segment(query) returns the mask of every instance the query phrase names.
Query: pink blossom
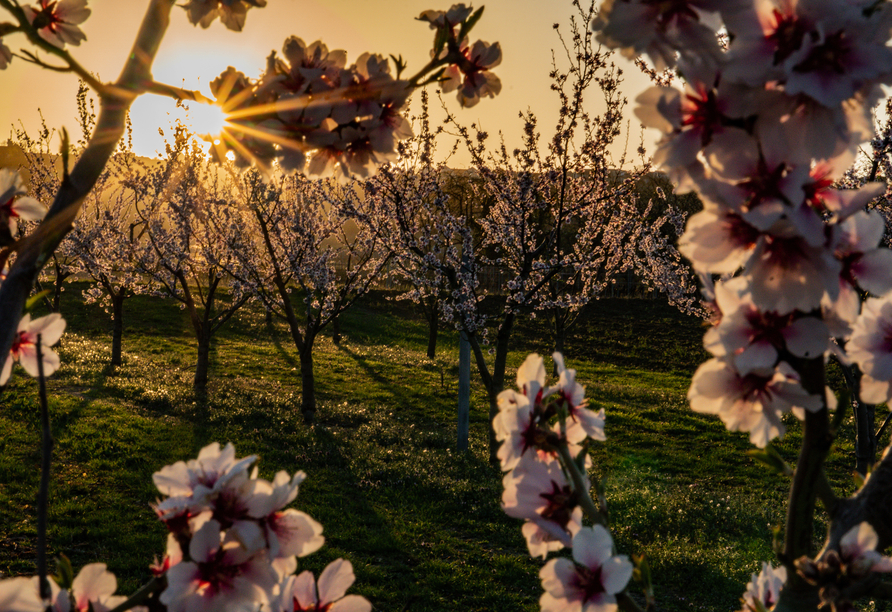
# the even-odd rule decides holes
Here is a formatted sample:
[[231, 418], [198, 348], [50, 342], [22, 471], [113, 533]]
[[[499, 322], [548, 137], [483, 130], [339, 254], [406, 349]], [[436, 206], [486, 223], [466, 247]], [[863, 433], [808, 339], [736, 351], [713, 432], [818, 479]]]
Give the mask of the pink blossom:
[[66, 43], [77, 46], [87, 38], [77, 25], [82, 23], [91, 15], [91, 10], [86, 7], [87, 0], [40, 0], [36, 6], [26, 6], [22, 7], [28, 20], [36, 29], [41, 38], [53, 45], [59, 47], [64, 47]]
[[800, 236], [797, 230], [791, 223], [779, 222], [757, 245], [746, 267], [751, 279], [751, 289], [754, 301], [762, 308], [784, 314], [796, 310], [807, 312], [819, 307], [826, 292], [833, 298], [838, 290], [838, 277], [841, 271], [841, 264], [830, 251], [822, 247], [814, 246]]
[[596, 413], [586, 407], [585, 390], [576, 380], [576, 370], [565, 368], [563, 357], [560, 352], [554, 352], [553, 357], [559, 376], [558, 384], [553, 388], [546, 389], [545, 396], [558, 393], [568, 413], [569, 419], [579, 424], [586, 435], [594, 440], [605, 441], [604, 424], [605, 414], [603, 409]]
[[250, 554], [230, 535], [222, 533], [218, 522], [209, 519], [193, 535], [189, 545], [190, 561], [174, 564], [167, 572], [167, 588], [160, 594], [160, 600], [170, 612], [212, 612], [219, 611], [232, 612], [255, 609], [260, 605], [268, 602], [277, 579], [265, 552]]
[[834, 227], [834, 249], [836, 257], [842, 262], [843, 267], [841, 276], [849, 283], [875, 295], [881, 295], [892, 290], [892, 277], [889, 273], [892, 268], [892, 251], [886, 248], [879, 248], [885, 228], [885, 223], [881, 213], [875, 211], [861, 211], [849, 217]]
[[[41, 600], [39, 593], [38, 578], [17, 577], [0, 580], [0, 610], [7, 612], [47, 612]], [[69, 612], [70, 606], [66, 593], [62, 592], [52, 579], [48, 579], [52, 594], [51, 599], [52, 603], [51, 612]]]
[[780, 416], [795, 409], [818, 410], [823, 404], [823, 398], [808, 394], [800, 385], [796, 374], [788, 364], [782, 362], [773, 370], [765, 372], [753, 372], [742, 376], [727, 359], [711, 359], [700, 366], [694, 375], [688, 395], [693, 411], [718, 415], [730, 431], [746, 431], [750, 433], [750, 441], [761, 449], [771, 440], [784, 434], [785, 429]]
[[758, 575], [754, 573], [743, 595], [743, 612], [760, 612], [773, 609], [779, 599], [780, 593], [786, 581], [787, 575], [786, 568], [782, 566], [775, 568], [763, 561], [762, 569]]
[[608, 531], [601, 525], [580, 528], [572, 539], [573, 560], [564, 558], [552, 559], [539, 571], [545, 593], [540, 598], [541, 612], [614, 612], [617, 608], [615, 595], [625, 588], [633, 572], [633, 565], [625, 555], [612, 556], [613, 542]]
[[496, 439], [502, 443], [499, 449], [498, 454], [503, 472], [515, 467], [525, 453], [531, 450], [535, 452], [540, 441], [541, 432], [534, 417], [534, 410], [525, 395], [519, 394], [512, 390], [504, 390], [498, 396], [499, 413], [493, 421]]
[[236, 459], [234, 446], [230, 443], [221, 450], [219, 443], [214, 442], [200, 450], [198, 458], [187, 462], [178, 462], [170, 466], [166, 466], [159, 471], [153, 474], [153, 482], [162, 494], [173, 496], [184, 495], [188, 496], [221, 488], [226, 481], [237, 474], [245, 472], [257, 458], [253, 455], [240, 459]]
[[857, 363], [863, 374], [860, 392], [862, 401], [873, 403], [883, 403], [892, 397], [892, 293], [880, 298], [868, 298], [864, 303], [861, 314], [854, 324], [851, 338], [847, 344], [847, 351], [850, 358]]
[[587, 490], [580, 493], [574, 491], [556, 459], [546, 463], [526, 454], [515, 469], [504, 476], [503, 481], [504, 489], [502, 499], [503, 510], [510, 516], [529, 521], [537, 526], [524, 529], [531, 556], [545, 556], [547, 552], [569, 545], [570, 536], [581, 524], [582, 515], [578, 496], [587, 494]]
[[[30, 221], [42, 220], [46, 213], [46, 208], [35, 199], [30, 197], [23, 197], [26, 193], [22, 179], [18, 172], [3, 167], [0, 171], [0, 226], [6, 225], [11, 236], [15, 236], [17, 229], [17, 218]], [[4, 229], [0, 227], [0, 238]]]
[[79, 612], [106, 612], [115, 607], [126, 600], [126, 596], [114, 596], [117, 586], [115, 575], [108, 571], [104, 563], [93, 563], [83, 567], [72, 583], [72, 592], [74, 603], [74, 611]]
[[850, 529], [840, 540], [840, 558], [848, 567], [848, 573], [853, 577], [860, 577], [872, 572], [892, 573], [892, 558], [883, 555], [876, 550], [878, 542], [878, 535], [872, 526], [867, 522], [863, 522]]
[[502, 59], [501, 47], [498, 42], [492, 44], [478, 40], [469, 48], [467, 38], [459, 44], [459, 51], [463, 57], [463, 61], [449, 66], [444, 73], [441, 87], [444, 94], [458, 89], [457, 96], [460, 104], [464, 107], [469, 108], [475, 106], [482, 97], [494, 97], [501, 92], [501, 80], [489, 70], [500, 64]]
[[430, 25], [431, 30], [446, 27], [452, 28], [464, 21], [471, 15], [473, 8], [467, 6], [463, 3], [453, 4], [449, 11], [431, 10], [424, 10], [417, 19], [423, 21], [427, 21]]
[[358, 595], [345, 595], [355, 580], [351, 562], [339, 558], [325, 567], [317, 582], [311, 572], [305, 571], [297, 576], [291, 576], [286, 579], [281, 588], [281, 603], [276, 607], [278, 612], [370, 612], [372, 608], [370, 601]]
[[31, 321], [30, 314], [26, 314], [21, 320], [9, 354], [0, 375], [0, 385], [5, 385], [11, 373], [13, 363], [17, 360], [29, 375], [35, 377], [39, 376], [37, 353], [37, 343], [39, 335], [42, 358], [42, 367], [44, 376], [48, 376], [56, 371], [60, 366], [59, 356], [49, 348], [58, 342], [64, 331], [66, 324], [59, 313], [54, 313]]
[[187, 12], [190, 23], [206, 28], [218, 17], [229, 30], [241, 31], [244, 26], [248, 9], [255, 7], [266, 7], [266, 0], [188, 0], [187, 4], [181, 5]]
[[728, 356], [733, 361], [735, 369], [742, 375], [773, 368], [777, 362], [779, 351], [788, 350], [795, 355], [804, 358], [813, 358], [824, 353], [828, 349], [829, 332], [825, 324], [818, 318], [800, 316], [795, 313], [780, 314], [770, 311], [763, 311], [756, 307], [745, 278], [739, 277], [715, 285], [716, 303], [721, 313], [721, 321], [704, 335], [704, 346], [716, 357]]
[[736, 272], [749, 257], [760, 239], [761, 233], [737, 213], [707, 204], [703, 210], [691, 216], [687, 223], [686, 230], [679, 243], [679, 251], [690, 260], [696, 270], [704, 272], [723, 274]]
[[657, 71], [675, 65], [677, 51], [682, 44], [697, 51], [705, 62], [717, 63], [721, 52], [715, 36], [716, 28], [703, 22], [712, 21], [707, 14], [733, 4], [739, 4], [741, 0], [727, 0], [723, 3], [712, 0], [678, 0], [671, 2], [661, 2], [654, 0], [605, 0], [591, 25], [592, 29], [599, 32], [598, 40], [611, 48], [618, 48], [625, 57], [632, 59], [643, 53], [648, 53]]

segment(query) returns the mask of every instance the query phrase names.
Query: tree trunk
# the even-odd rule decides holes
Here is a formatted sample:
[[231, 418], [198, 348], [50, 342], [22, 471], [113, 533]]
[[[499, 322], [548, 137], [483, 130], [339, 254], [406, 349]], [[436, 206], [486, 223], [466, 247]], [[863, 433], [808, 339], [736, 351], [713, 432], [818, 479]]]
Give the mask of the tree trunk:
[[[554, 351], [564, 355], [565, 340], [566, 338], [566, 323], [562, 312], [555, 310], [553, 316], [553, 334]], [[553, 375], [558, 376], [557, 364], [553, 363]]]
[[203, 396], [207, 393], [210, 348], [210, 335], [209, 330], [202, 330], [202, 333], [198, 334], [198, 354], [193, 388], [196, 395]]
[[299, 352], [300, 356], [300, 364], [302, 387], [302, 391], [301, 410], [306, 424], [312, 423], [315, 417], [316, 405], [313, 366], [313, 358], [312, 351], [314, 338], [308, 335], [305, 339], [304, 345]]
[[111, 366], [118, 366], [122, 364], [122, 344], [123, 322], [123, 315], [124, 293], [116, 295], [112, 295], [113, 319], [113, 330], [112, 345]]
[[339, 346], [341, 338], [340, 327], [340, 315], [336, 315], [332, 320], [332, 340], [335, 346]]
[[499, 411], [497, 399], [504, 387], [504, 380], [510, 337], [515, 318], [515, 314], [510, 314], [505, 317], [499, 329], [496, 340], [495, 360], [493, 365], [491, 382], [487, 390], [490, 404], [489, 419], [489, 459], [491, 464], [499, 465], [498, 452], [500, 444], [496, 437], [493, 422]]
[[852, 403], [856, 434], [855, 445], [856, 471], [863, 476], [867, 475], [868, 471], [876, 461], [877, 443], [875, 429], [875, 406], [871, 404], [866, 404], [860, 401], [860, 387], [861, 373], [857, 366], [840, 364], [848, 387], [852, 397]]
[[436, 349], [438, 333], [438, 320], [435, 313], [433, 316], [428, 319], [429, 327], [427, 355], [428, 359], [434, 359], [436, 356]]

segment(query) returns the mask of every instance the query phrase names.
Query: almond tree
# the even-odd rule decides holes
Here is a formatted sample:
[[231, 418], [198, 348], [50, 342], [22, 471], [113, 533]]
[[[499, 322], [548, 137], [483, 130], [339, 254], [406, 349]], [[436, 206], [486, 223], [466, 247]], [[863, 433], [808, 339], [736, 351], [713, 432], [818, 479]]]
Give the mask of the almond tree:
[[376, 239], [368, 226], [349, 221], [344, 211], [344, 202], [355, 202], [363, 198], [361, 183], [354, 181], [342, 186], [331, 180], [313, 181], [300, 177], [291, 177], [265, 182], [258, 172], [247, 172], [236, 180], [236, 207], [230, 210], [227, 217], [213, 220], [220, 225], [219, 236], [225, 236], [228, 256], [217, 263], [237, 281], [239, 291], [256, 296], [268, 310], [286, 321], [299, 354], [302, 386], [301, 410], [307, 423], [312, 421], [317, 409], [313, 368], [313, 348], [320, 333], [367, 291], [385, 269], [388, 257], [378, 257]]
[[[522, 148], [509, 153], [504, 144], [494, 153], [487, 152], [488, 134], [472, 126], [470, 130], [453, 121], [472, 157], [473, 169], [460, 178], [431, 162], [435, 133], [423, 125], [419, 138], [403, 150], [402, 166], [384, 168], [368, 185], [370, 208], [364, 217], [374, 224], [399, 266], [416, 286], [410, 296], [419, 301], [445, 286], [450, 294], [442, 310], [442, 317], [467, 333], [479, 372], [489, 395], [491, 419], [498, 411], [496, 399], [503, 388], [510, 338], [518, 316], [542, 309], [552, 313], [557, 347], [562, 347], [567, 327], [583, 306], [602, 292], [615, 274], [634, 267], [650, 285], [674, 291], [673, 299], [689, 308], [693, 305], [694, 286], [672, 243], [662, 232], [669, 223], [680, 232], [679, 216], [671, 210], [644, 224], [650, 209], [634, 201], [635, 180], [645, 171], [619, 172], [626, 160], [613, 161], [607, 150], [620, 133], [624, 100], [619, 92], [620, 71], [610, 63], [610, 55], [593, 47], [592, 36], [581, 28], [593, 17], [593, 6], [571, 21], [572, 42], [564, 47], [570, 67], [564, 71], [555, 67], [551, 74], [560, 105], [559, 121], [543, 155], [534, 114], [522, 114], [524, 139]], [[479, 307], [487, 292], [480, 286], [481, 265], [497, 266], [507, 277], [499, 314], [487, 315]], [[594, 88], [600, 92], [607, 109], [600, 117], [591, 117], [584, 109], [585, 96]], [[491, 341], [494, 355], [491, 365], [485, 354]], [[495, 457], [496, 440], [491, 436], [491, 455]], [[461, 202], [472, 206], [461, 210]]]
[[82, 292], [86, 303], [94, 303], [103, 307], [112, 317], [112, 335], [111, 366], [122, 365], [123, 312], [125, 299], [147, 291], [147, 284], [136, 265], [137, 239], [134, 231], [138, 226], [133, 194], [119, 185], [115, 188], [98, 188], [91, 192], [72, 231], [65, 240], [74, 258], [74, 270], [93, 279], [93, 284]]
[[156, 285], [154, 293], [174, 299], [187, 311], [197, 342], [197, 358], [193, 390], [200, 395], [206, 394], [211, 345], [214, 335], [251, 296], [238, 285], [227, 283], [226, 264], [235, 257], [228, 249], [229, 236], [218, 233], [222, 230], [240, 231], [237, 226], [221, 223], [228, 213], [228, 205], [221, 183], [200, 146], [189, 138], [184, 128], [178, 126], [175, 131], [174, 142], [168, 145], [166, 158], [137, 170], [125, 183], [135, 193], [139, 220], [135, 258], [137, 270]]
[[[32, 136], [21, 126], [15, 127], [11, 144], [20, 150], [23, 163], [21, 168], [26, 178], [30, 193], [47, 208], [62, 182], [63, 162], [62, 156], [54, 151], [57, 142], [63, 147], [67, 148], [66, 155], [77, 158], [77, 148], [68, 148], [67, 134], [60, 134], [49, 128], [43, 120], [36, 136]], [[50, 257], [51, 274], [44, 270], [36, 283], [36, 289], [44, 294], [43, 301], [52, 312], [60, 312], [61, 294], [64, 290], [65, 280], [75, 273], [75, 257], [70, 248], [70, 244], [63, 242]], [[44, 287], [49, 283], [49, 289]]]

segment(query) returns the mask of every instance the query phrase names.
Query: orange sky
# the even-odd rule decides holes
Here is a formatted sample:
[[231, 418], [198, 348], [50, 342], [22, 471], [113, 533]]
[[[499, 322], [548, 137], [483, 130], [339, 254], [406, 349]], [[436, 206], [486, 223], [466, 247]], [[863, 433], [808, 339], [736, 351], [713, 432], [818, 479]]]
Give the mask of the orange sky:
[[[349, 62], [365, 51], [403, 56], [409, 63], [409, 74], [420, 68], [427, 59], [433, 35], [425, 23], [414, 20], [425, 8], [447, 9], [450, 4], [437, 5], [428, 0], [268, 0], [268, 8], [250, 10], [244, 32], [236, 33], [226, 30], [217, 20], [206, 30], [190, 26], [183, 11], [175, 7], [172, 24], [155, 64], [155, 80], [209, 92], [206, 85], [230, 64], [251, 76], [258, 76], [271, 49], [279, 50], [286, 37], [296, 34], [309, 43], [320, 38], [331, 48], [346, 49]], [[510, 148], [519, 144], [520, 126], [517, 112], [530, 108], [536, 113], [546, 135], [556, 116], [556, 97], [549, 90], [550, 50], [560, 44], [551, 24], [560, 23], [564, 31], [574, 10], [569, 0], [487, 0], [485, 13], [471, 37], [501, 43], [504, 61], [496, 70], [504, 86], [497, 99], [486, 99], [472, 109], [460, 110], [452, 94], [446, 100], [464, 123], [480, 122], [491, 135], [504, 130]], [[0, 137], [5, 137], [13, 123], [23, 122], [29, 131], [36, 131], [40, 108], [50, 127], [66, 126], [73, 137], [77, 132], [75, 109], [76, 78], [40, 70], [15, 57], [10, 67], [0, 75], [8, 95], [0, 99]], [[147, 4], [146, 0], [89, 0], [93, 14], [83, 26], [88, 41], [70, 49], [76, 58], [103, 80], [113, 80], [120, 70]], [[168, 113], [176, 112], [174, 101], [147, 95], [137, 100], [133, 107], [134, 145], [138, 155], [152, 155], [164, 146], [157, 129], [169, 125]], [[626, 94], [632, 98], [648, 84], [633, 66], [627, 70]], [[24, 45], [21, 35], [11, 35], [4, 41], [15, 52]], [[637, 147], [639, 130], [634, 119], [629, 149]], [[591, 110], [598, 110], [595, 97], [591, 99]], [[465, 156], [450, 165], [464, 165]]]

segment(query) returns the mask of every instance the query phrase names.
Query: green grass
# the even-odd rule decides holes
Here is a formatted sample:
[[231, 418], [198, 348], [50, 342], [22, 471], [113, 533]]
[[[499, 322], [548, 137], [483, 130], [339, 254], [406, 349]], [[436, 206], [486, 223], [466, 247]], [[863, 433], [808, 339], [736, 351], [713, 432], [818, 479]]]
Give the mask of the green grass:
[[[213, 350], [207, 402], [197, 401], [190, 388], [196, 351], [186, 316], [171, 303], [149, 297], [135, 297], [125, 304], [124, 366], [109, 369], [109, 324], [102, 310], [82, 305], [70, 288], [62, 306], [70, 327], [59, 349], [63, 367], [48, 383], [55, 441], [49, 537], [52, 554], [65, 553], [76, 565], [103, 560], [118, 577], [121, 591], [132, 592], [147, 576], [147, 567], [163, 550], [165, 532], [148, 505], [158, 497], [150, 475], [166, 464], [194, 457], [201, 447], [213, 441], [233, 442], [240, 456], [257, 453], [265, 478], [280, 470], [308, 472], [295, 506], [324, 524], [326, 545], [299, 565], [317, 572], [338, 556], [351, 560], [358, 578], [354, 590], [370, 599], [377, 610], [538, 610], [540, 560], [530, 560], [517, 522], [500, 511], [501, 473], [486, 462], [487, 406], [483, 388], [473, 376], [470, 453], [455, 451], [457, 339], [453, 332], [442, 332], [437, 360], [426, 359], [426, 326], [405, 305], [373, 297], [344, 316], [340, 348], [322, 336], [316, 352], [318, 422], [310, 428], [301, 422], [298, 357], [282, 324], [266, 325], [258, 311], [244, 310], [220, 335]], [[734, 610], [749, 576], [763, 560], [772, 560], [772, 527], [782, 523], [788, 482], [752, 463], [746, 434], [728, 434], [718, 420], [689, 411], [685, 396], [690, 377], [705, 355], [700, 345], [701, 325], [656, 302], [617, 300], [598, 302], [566, 347], [568, 366], [576, 368], [593, 406], [606, 408], [608, 442], [595, 448], [593, 475], [606, 485], [612, 528], [620, 553], [646, 553], [653, 567], [660, 610]], [[34, 504], [39, 473], [39, 423], [35, 382], [18, 373], [0, 399], [0, 574], [33, 573], [36, 535]], [[550, 353], [546, 322], [539, 319], [519, 326], [508, 365], [515, 369], [529, 352]], [[851, 492], [852, 438], [848, 427], [827, 467], [839, 492]], [[792, 422], [779, 450], [790, 462], [795, 459], [800, 428]], [[824, 528], [816, 522], [816, 540]]]

